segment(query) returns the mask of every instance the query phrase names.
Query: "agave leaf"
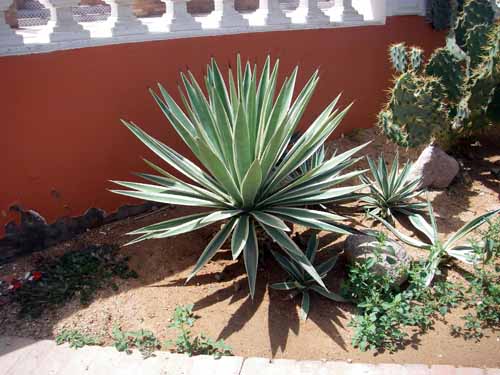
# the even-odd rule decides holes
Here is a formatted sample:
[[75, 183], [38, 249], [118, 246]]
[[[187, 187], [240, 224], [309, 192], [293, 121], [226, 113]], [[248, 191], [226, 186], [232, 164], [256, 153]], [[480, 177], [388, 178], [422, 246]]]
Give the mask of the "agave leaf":
[[171, 219], [158, 223], [147, 226], [131, 232], [127, 233], [127, 235], [134, 235], [147, 233], [158, 232], [162, 232], [187, 223], [193, 221], [197, 221], [201, 222], [201, 219], [205, 218], [208, 213], [205, 212], [195, 214]]
[[456, 246], [450, 249], [446, 250], [446, 252], [448, 255], [468, 264], [472, 264], [476, 263], [480, 261], [479, 257], [475, 253], [475, 248], [469, 245], [462, 245], [460, 246]]
[[240, 102], [240, 105], [237, 112], [233, 138], [234, 149], [233, 151], [234, 155], [235, 167], [239, 181], [242, 181], [252, 163], [253, 156], [252, 154], [249, 130], [245, 111]]
[[319, 220], [297, 215], [291, 216], [277, 213], [275, 210], [276, 216], [284, 220], [300, 225], [314, 229], [328, 231], [336, 233], [345, 234], [352, 234], [352, 232], [346, 230], [342, 225], [329, 223]]
[[199, 218], [188, 221], [184, 223], [181, 223], [174, 227], [164, 230], [151, 231], [148, 233], [127, 243], [127, 245], [139, 242], [146, 239], [156, 239], [172, 237], [181, 234], [193, 231], [209, 225], [220, 220], [223, 220], [237, 215], [238, 211], [235, 210], [231, 211], [223, 211], [223, 215], [212, 215], [217, 212], [212, 212], [211, 217], [213, 219], [208, 219], [206, 214]]
[[299, 269], [294, 263], [285, 257], [278, 253], [272, 250], [271, 251], [275, 259], [284, 270], [289, 274], [297, 281], [301, 283], [305, 283], [304, 282], [303, 270]]
[[418, 229], [421, 232], [430, 240], [432, 244], [436, 243], [439, 239], [430, 224], [426, 221], [422, 215], [418, 214], [413, 214], [409, 216], [410, 223], [411, 222], [412, 223], [414, 227]]
[[260, 164], [258, 159], [255, 159], [248, 171], [243, 179], [241, 186], [241, 193], [244, 207], [252, 207], [254, 203], [260, 187], [262, 180], [262, 172]]
[[200, 139], [198, 139], [198, 146], [200, 150], [205, 156], [208, 159], [205, 165], [221, 185], [230, 193], [231, 197], [237, 201], [237, 202], [241, 201], [241, 196], [235, 181], [233, 177], [218, 156]]
[[248, 237], [243, 250], [244, 262], [248, 277], [249, 288], [252, 299], [255, 294], [255, 290], [258, 262], [259, 252], [257, 238], [253, 221], [249, 224], [249, 230]]
[[310, 296], [308, 292], [307, 291], [303, 291], [302, 294], [302, 299], [300, 311], [300, 317], [302, 320], [306, 320], [308, 316], [310, 307]]
[[254, 218], [262, 224], [271, 226], [272, 227], [285, 231], [290, 231], [290, 229], [283, 221], [274, 215], [269, 214], [264, 212], [256, 211], [252, 211], [251, 214]]
[[330, 258], [326, 261], [317, 266], [316, 269], [322, 278], [324, 278], [331, 270], [335, 265], [337, 261], [337, 256], [335, 256]]
[[198, 260], [189, 276], [185, 282], [189, 282], [204, 265], [211, 259], [224, 243], [230, 234], [234, 227], [236, 220], [234, 217], [229, 222], [225, 224], [222, 228], [213, 238], [207, 246]]
[[297, 289], [297, 284], [294, 282], [281, 282], [279, 283], [270, 284], [272, 289], [281, 290], [292, 290]]
[[213, 178], [207, 174], [200, 168], [190, 161], [167, 146], [150, 136], [135, 125], [122, 120], [123, 124], [140, 140], [157, 155], [174, 168], [185, 176], [215, 193], [221, 193], [221, 189]]
[[216, 207], [220, 205], [211, 201], [199, 198], [195, 198], [191, 196], [187, 196], [177, 193], [156, 193], [141, 191], [115, 190], [109, 190], [112, 192], [118, 194], [140, 199], [145, 200], [162, 203], [172, 204], [176, 204], [188, 206]]
[[317, 285], [313, 285], [309, 288], [315, 291], [315, 292], [331, 300], [338, 302], [347, 302], [349, 301], [336, 293], [327, 290]]
[[447, 251], [458, 241], [480, 226], [487, 222], [490, 219], [500, 213], [500, 209], [496, 209], [498, 210], [491, 211], [477, 217], [468, 222], [450, 237], [448, 239], [443, 246]]
[[318, 247], [319, 243], [318, 237], [315, 233], [309, 237], [309, 239], [307, 245], [306, 252], [306, 256], [312, 264], [313, 264]]
[[404, 242], [411, 246], [413, 246], [419, 248], [430, 250], [430, 249], [432, 245], [426, 244], [418, 240], [412, 238], [400, 232], [394, 227], [385, 220], [383, 219], [379, 216], [371, 214], [368, 214], [373, 217], [379, 221], [387, 227], [394, 235]]
[[341, 216], [336, 214], [325, 211], [321, 211], [309, 209], [302, 208], [288, 207], [278, 207], [280, 206], [266, 210], [266, 212], [285, 215], [290, 216], [294, 216], [303, 217], [309, 219], [313, 219], [327, 221], [337, 221], [346, 220], [346, 217]]
[[245, 246], [248, 239], [249, 233], [249, 216], [245, 214], [241, 216], [238, 220], [234, 231], [232, 237], [231, 247], [233, 260], [237, 259]]
[[261, 224], [265, 231], [269, 234], [271, 238], [278, 243], [283, 250], [287, 253], [289, 257], [304, 269], [318, 284], [326, 289], [326, 287], [323, 281], [313, 266], [302, 251], [298, 247], [283, 231], [267, 225]]

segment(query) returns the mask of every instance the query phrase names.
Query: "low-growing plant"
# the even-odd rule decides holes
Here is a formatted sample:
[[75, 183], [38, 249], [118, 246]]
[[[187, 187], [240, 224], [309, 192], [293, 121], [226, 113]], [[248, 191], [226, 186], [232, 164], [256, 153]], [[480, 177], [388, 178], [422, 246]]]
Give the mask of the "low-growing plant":
[[37, 271], [31, 273], [33, 276], [19, 283], [19, 287], [14, 288], [10, 294], [10, 299], [20, 305], [19, 315], [36, 318], [47, 308], [61, 305], [68, 301], [76, 295], [79, 295], [80, 302], [85, 305], [91, 301], [97, 290], [107, 287], [117, 289], [118, 287], [113, 281], [114, 275], [124, 279], [138, 276], [135, 272], [129, 269], [126, 258], [118, 255], [118, 247], [114, 245], [93, 245], [85, 249], [68, 252], [58, 257], [44, 259], [39, 265]]
[[339, 96], [322, 112], [292, 146], [290, 141], [318, 82], [318, 71], [313, 75], [294, 99], [294, 91], [298, 68], [287, 78], [276, 96], [278, 62], [272, 67], [268, 57], [259, 78], [256, 69], [252, 69], [249, 62], [243, 67], [238, 57], [236, 76], [229, 70], [228, 85], [214, 59], [209, 64], [204, 82], [207, 95], [191, 73], [180, 75], [186, 91], [181, 93], [184, 111], [160, 84], [161, 97], [152, 90], [151, 93], [170, 123], [204, 168], [204, 170], [168, 146], [153, 138], [131, 122], [123, 121], [126, 127], [157, 155], [191, 182], [179, 179], [150, 162], [146, 162], [159, 174], [138, 174], [154, 184], [115, 181], [130, 190], [112, 190], [116, 193], [155, 202], [209, 208], [203, 212], [150, 225], [129, 233], [140, 236], [129, 243], [134, 243], [148, 239], [166, 238], [198, 229], [219, 221], [226, 221], [202, 253], [188, 279], [192, 278], [215, 254], [231, 235], [231, 249], [234, 260], [242, 255], [248, 276], [250, 295], [254, 296], [259, 255], [256, 229], [259, 225], [282, 249], [323, 288], [325, 284], [308, 259], [286, 233], [291, 230], [285, 222], [294, 223], [318, 230], [324, 230], [345, 234], [350, 232], [349, 227], [337, 222], [345, 218], [333, 213], [304, 208], [352, 196], [363, 185], [335, 187], [339, 183], [359, 175], [362, 170], [341, 174], [343, 170], [357, 162], [351, 157], [366, 145], [362, 145], [324, 161], [308, 172], [290, 181], [289, 175], [305, 163], [324, 143], [340, 123], [350, 106], [340, 111], [335, 109]]
[[500, 265], [496, 262], [500, 255], [500, 218], [490, 222], [487, 230], [481, 233], [482, 238], [480, 242], [474, 240], [472, 243], [476, 256], [483, 261], [475, 264], [473, 272], [466, 276], [469, 283], [467, 290], [466, 289], [465, 307], [469, 312], [463, 317], [464, 325], [452, 325], [452, 334], [456, 336], [461, 336], [467, 339], [474, 339], [478, 341], [483, 337], [485, 328], [490, 327], [500, 327]]
[[175, 328], [178, 332], [178, 337], [174, 340], [169, 340], [164, 343], [167, 346], [175, 345], [175, 351], [179, 353], [185, 353], [190, 356], [203, 354], [208, 355], [212, 355], [216, 358], [220, 358], [221, 356], [232, 355], [231, 351], [231, 347], [226, 344], [223, 340], [216, 341], [201, 334], [193, 337], [190, 327], [193, 327], [196, 317], [193, 312], [193, 304], [182, 306], [176, 306], [169, 328]]
[[[425, 274], [424, 280], [426, 286], [430, 285], [436, 273], [441, 262], [448, 257], [452, 257], [469, 264], [473, 264], [477, 263], [481, 260], [477, 255], [477, 253], [472, 245], [457, 245], [458, 242], [499, 213], [500, 209], [488, 212], [473, 219], [467, 223], [444, 241], [440, 240], [435, 216], [429, 199], [427, 199], [428, 213], [431, 223], [430, 225], [421, 214], [413, 214], [408, 217], [415, 228], [428, 238], [431, 243], [425, 243], [401, 233], [387, 221], [376, 215], [371, 215], [383, 223], [391, 232], [408, 245], [430, 251], [424, 270]], [[480, 246], [485, 246], [485, 243]]]
[[[272, 284], [271, 288], [278, 290], [289, 291], [292, 297], [300, 294], [302, 298], [300, 313], [301, 320], [306, 320], [309, 313], [310, 305], [310, 293], [315, 292], [331, 300], [339, 302], [345, 302], [346, 300], [337, 294], [327, 290], [316, 283], [314, 279], [296, 264], [287, 258], [276, 252], [272, 251], [273, 256], [280, 265], [289, 275], [290, 279], [284, 282]], [[315, 234], [310, 236], [305, 253], [311, 264], [314, 264], [318, 248], [319, 242], [317, 235]], [[337, 255], [328, 259], [322, 263], [314, 267], [323, 280], [334, 266], [337, 260]]]
[[380, 253], [375, 250], [373, 256], [366, 261], [357, 263], [350, 268], [347, 281], [343, 286], [343, 293], [356, 304], [358, 312], [349, 324], [354, 330], [352, 345], [363, 351], [369, 350], [378, 351], [386, 350], [393, 352], [406, 345], [408, 338], [406, 327], [417, 327], [421, 333], [431, 328], [439, 315], [444, 315], [461, 300], [461, 293], [459, 289], [450, 283], [440, 281], [435, 284], [434, 289], [425, 287], [423, 277], [423, 264], [417, 262], [412, 264], [406, 272], [409, 276], [408, 286], [403, 291], [395, 282], [394, 277], [387, 273], [382, 274], [373, 272], [373, 268], [377, 261], [380, 261]]
[[142, 355], [144, 359], [148, 358], [154, 355], [154, 351], [160, 349], [161, 346], [159, 341], [151, 331], [143, 329], [136, 331], [124, 331], [118, 326], [113, 326], [112, 337], [114, 341], [114, 346], [118, 351], [130, 354], [132, 353], [132, 349], [138, 349]]
[[57, 345], [62, 345], [60, 344], [68, 343], [70, 347], [76, 349], [81, 348], [85, 346], [98, 346], [102, 344], [102, 340], [93, 336], [87, 335], [77, 330], [63, 330], [55, 336], [55, 341]]
[[422, 193], [419, 189], [420, 179], [412, 179], [410, 175], [411, 163], [406, 162], [401, 170], [399, 168], [399, 156], [397, 152], [389, 170], [387, 169], [386, 162], [383, 155], [380, 156], [377, 164], [369, 157], [367, 157], [373, 180], [364, 175], [360, 175], [360, 180], [369, 187], [369, 193], [363, 195], [360, 200], [366, 203], [363, 207], [370, 215], [378, 215], [393, 222], [396, 214], [410, 215], [419, 212], [426, 207], [426, 203], [413, 201]]

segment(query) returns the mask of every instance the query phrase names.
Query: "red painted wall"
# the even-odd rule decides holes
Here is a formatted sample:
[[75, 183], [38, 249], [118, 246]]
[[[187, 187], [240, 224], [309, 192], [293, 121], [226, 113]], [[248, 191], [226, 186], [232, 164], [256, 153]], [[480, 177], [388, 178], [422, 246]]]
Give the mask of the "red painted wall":
[[385, 98], [391, 77], [391, 70], [387, 58], [387, 47], [392, 43], [401, 41], [422, 46], [428, 51], [444, 42], [443, 34], [435, 32], [419, 17], [392, 17], [382, 26], [258, 33], [147, 42], [88, 48], [33, 55], [0, 57], [0, 161], [0, 226], [10, 218], [8, 207], [14, 203], [36, 210], [51, 221], [60, 216], [80, 214], [89, 207], [100, 207], [110, 211], [125, 203], [135, 201], [106, 191], [111, 185], [107, 179], [130, 179], [130, 172], [147, 169], [139, 157], [151, 157], [150, 152], [119, 123], [119, 117], [131, 120], [184, 154], [186, 150], [146, 90], [160, 81], [171, 92], [177, 92], [178, 72], [189, 67], [199, 78], [212, 55], [222, 65], [234, 63], [236, 52], [262, 65], [267, 54], [281, 59], [281, 75], [289, 73], [295, 64], [300, 64], [300, 86], [318, 66], [321, 73], [320, 82], [305, 118], [304, 126], [310, 121], [340, 92], [344, 92], [342, 105], [354, 100], [355, 104], [336, 134], [354, 129], [372, 127]]

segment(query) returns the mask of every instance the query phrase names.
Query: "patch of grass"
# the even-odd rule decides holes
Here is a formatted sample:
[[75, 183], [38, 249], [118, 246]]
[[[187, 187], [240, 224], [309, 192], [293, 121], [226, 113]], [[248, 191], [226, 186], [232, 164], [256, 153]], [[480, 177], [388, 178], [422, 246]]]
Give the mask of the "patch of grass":
[[11, 301], [20, 304], [19, 315], [34, 318], [39, 317], [46, 308], [62, 305], [78, 294], [82, 305], [90, 303], [96, 291], [103, 288], [110, 287], [115, 290], [119, 288], [113, 281], [114, 276], [124, 279], [138, 276], [135, 272], [129, 269], [126, 258], [118, 255], [118, 246], [112, 245], [94, 245], [82, 250], [68, 252], [59, 257], [46, 259], [41, 262], [37, 271], [31, 272], [39, 277], [32, 277], [20, 283], [18, 288], [13, 289], [10, 295]]
[[101, 339], [88, 335], [82, 333], [77, 330], [63, 330], [55, 336], [55, 341], [57, 345], [68, 343], [70, 347], [76, 349], [81, 348], [85, 346], [98, 346], [102, 344]]
[[216, 358], [220, 358], [221, 356], [232, 355], [231, 348], [222, 340], [216, 341], [210, 338], [206, 337], [203, 333], [193, 337], [192, 333], [190, 329], [194, 324], [197, 318], [193, 312], [193, 304], [182, 306], [177, 306], [168, 328], [175, 328], [178, 332], [178, 337], [174, 340], [169, 340], [165, 342], [165, 346], [174, 346], [177, 353], [185, 353], [190, 356], [203, 354], [208, 355], [212, 355]]
[[114, 341], [114, 346], [118, 351], [130, 354], [132, 353], [132, 349], [138, 349], [142, 355], [144, 359], [148, 358], [154, 355], [154, 351], [160, 349], [161, 345], [159, 341], [151, 331], [143, 329], [136, 331], [123, 331], [119, 326], [114, 326], [112, 333], [112, 337]]

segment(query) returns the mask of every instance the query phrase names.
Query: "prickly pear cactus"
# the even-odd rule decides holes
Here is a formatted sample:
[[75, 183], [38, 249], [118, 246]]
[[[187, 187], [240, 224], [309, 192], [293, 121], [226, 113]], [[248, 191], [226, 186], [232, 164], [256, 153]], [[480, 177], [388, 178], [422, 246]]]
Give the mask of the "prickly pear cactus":
[[411, 66], [413, 70], [418, 71], [421, 69], [423, 62], [423, 50], [417, 47], [411, 47], [409, 52], [410, 62]]
[[436, 93], [439, 92], [443, 93], [444, 89], [437, 79], [430, 77], [420, 77], [412, 71], [404, 72], [396, 81], [395, 85], [391, 93], [391, 97], [386, 109], [379, 114], [379, 125], [390, 139], [397, 144], [406, 147], [415, 147], [429, 142], [435, 134], [439, 134], [448, 123], [447, 112]]
[[462, 87], [467, 74], [462, 60], [458, 58], [448, 49], [444, 47], [436, 49], [429, 60], [425, 68], [425, 73], [428, 75], [439, 79], [445, 88], [449, 101], [458, 101], [462, 95]]
[[493, 7], [489, 0], [467, 0], [453, 9], [461, 12], [448, 39], [445, 47], [436, 49], [426, 64], [422, 61], [423, 52], [414, 46], [408, 51], [404, 43], [392, 45], [390, 49], [390, 57], [395, 69], [400, 75], [396, 77], [389, 102], [379, 115], [379, 124], [389, 139], [402, 146], [413, 147], [434, 140], [446, 147], [461, 137], [473, 135], [477, 131], [491, 124], [488, 117], [490, 104], [494, 97], [500, 97], [500, 50], [499, 46], [500, 32], [500, 22], [495, 22]]
[[393, 44], [389, 49], [391, 61], [395, 70], [400, 73], [404, 73], [407, 69], [407, 55], [405, 43]]
[[462, 121], [460, 130], [467, 134], [469, 134], [477, 130], [485, 127], [489, 125], [489, 120], [487, 115], [488, 107], [493, 99], [496, 89], [500, 84], [500, 24], [497, 24], [486, 37], [487, 41], [483, 48], [484, 54], [478, 66], [473, 70], [465, 88], [466, 94], [463, 100], [469, 111], [468, 116]]
[[429, 8], [428, 17], [434, 29], [439, 30], [445, 30], [450, 26], [452, 10], [450, 2], [452, 0], [429, 0]]
[[479, 24], [493, 25], [495, 13], [490, 0], [467, 0], [463, 6], [463, 10], [456, 22], [454, 33], [457, 43], [461, 48], [465, 47], [468, 31]]
[[476, 68], [482, 61], [485, 54], [485, 47], [487, 46], [488, 42], [489, 33], [491, 32], [491, 26], [487, 24], [479, 24], [474, 26], [466, 32], [465, 43], [463, 49], [467, 54], [470, 58], [471, 68]]

